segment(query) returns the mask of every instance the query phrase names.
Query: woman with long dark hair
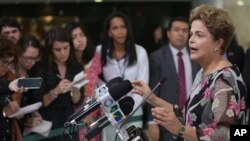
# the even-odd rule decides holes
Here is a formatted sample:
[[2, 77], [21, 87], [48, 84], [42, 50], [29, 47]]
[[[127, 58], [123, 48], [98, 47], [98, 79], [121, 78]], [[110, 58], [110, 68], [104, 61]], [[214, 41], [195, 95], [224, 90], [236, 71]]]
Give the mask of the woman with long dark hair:
[[[43, 101], [43, 106], [39, 110], [44, 120], [53, 121], [52, 129], [64, 129], [64, 125], [67, 120], [74, 112], [74, 107], [82, 101], [81, 95], [79, 89], [74, 87], [69, 90], [68, 91], [68, 87], [73, 80], [75, 75], [82, 71], [82, 68], [80, 64], [76, 62], [74, 58], [73, 47], [70, 45], [66, 30], [60, 27], [56, 27], [47, 32], [45, 40], [45, 45], [43, 59], [34, 66], [30, 74], [31, 77], [41, 77], [43, 81], [40, 89], [31, 91], [32, 97], [34, 102]], [[60, 135], [56, 137], [48, 139], [55, 141], [78, 140], [78, 132], [73, 132], [75, 133], [71, 133], [72, 139], [67, 136]]]
[[[149, 66], [147, 52], [142, 46], [135, 44], [134, 37], [132, 32], [132, 28], [128, 19], [125, 15], [119, 12], [114, 12], [107, 17], [104, 23], [103, 32], [103, 39], [102, 44], [98, 47], [101, 49], [101, 53], [103, 72], [103, 78], [105, 82], [110, 80], [115, 77], [119, 76], [125, 79], [131, 80], [141, 79], [148, 83], [149, 79]], [[142, 127], [142, 120], [143, 112], [141, 108], [131, 117], [133, 121], [128, 124], [132, 124], [138, 127]], [[104, 138], [108, 141], [115, 140], [115, 131], [113, 126], [113, 130], [106, 128], [104, 130], [109, 132], [104, 134]], [[133, 99], [138, 100], [135, 104], [139, 104], [141, 100], [141, 97], [136, 97]]]
[[[86, 76], [89, 81], [84, 87], [84, 99], [86, 100], [94, 96], [94, 90], [97, 86], [99, 81], [98, 77], [101, 72], [100, 52], [96, 51], [96, 47], [93, 43], [89, 34], [87, 30], [84, 26], [77, 22], [69, 22], [68, 24], [67, 22], [65, 29], [67, 30], [68, 34], [70, 37], [70, 41], [74, 48], [74, 52], [76, 57], [77, 62], [81, 63], [84, 71], [87, 75], [88, 76]], [[101, 115], [100, 110], [101, 109], [97, 110], [96, 110], [83, 119], [86, 124], [89, 125], [94, 121], [95, 121], [97, 117]], [[79, 134], [80, 138], [80, 141], [85, 140], [84, 135], [84, 129], [81, 129]], [[91, 141], [100, 141], [99, 136], [95, 136]]]

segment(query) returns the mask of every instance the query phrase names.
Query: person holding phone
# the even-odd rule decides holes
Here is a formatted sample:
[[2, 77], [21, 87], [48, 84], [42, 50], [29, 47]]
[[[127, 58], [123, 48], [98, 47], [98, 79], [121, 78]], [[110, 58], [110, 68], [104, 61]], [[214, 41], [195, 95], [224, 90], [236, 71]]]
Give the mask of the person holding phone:
[[[42, 50], [39, 42], [34, 35], [25, 35], [20, 38], [17, 43], [17, 52], [16, 54], [17, 58], [14, 63], [14, 69], [16, 77], [23, 77], [23, 78], [19, 80], [17, 84], [19, 87], [23, 87], [27, 89], [41, 88], [40, 87], [42, 79], [40, 78], [29, 78], [29, 73], [32, 68], [35, 64], [36, 62], [40, 60], [40, 58]], [[30, 114], [24, 115], [24, 117], [18, 121], [20, 126], [23, 128], [26, 127], [34, 127], [41, 123], [43, 119], [39, 113], [40, 112], [35, 112]], [[15, 97], [19, 103], [21, 107], [27, 106], [28, 105], [33, 104], [31, 95], [29, 95], [29, 92], [25, 92], [20, 95], [16, 94]]]
[[[65, 91], [69, 85], [73, 80], [75, 75], [82, 71], [82, 65], [76, 62], [74, 58], [73, 48], [70, 44], [68, 36], [66, 30], [60, 27], [54, 27], [46, 34], [44, 50], [44, 54], [41, 60], [35, 64], [30, 73], [30, 77], [41, 77], [42, 81], [41, 88], [36, 90], [31, 90], [30, 93], [32, 96], [33, 102], [37, 102], [42, 101], [43, 105], [39, 110], [44, 120], [53, 121], [52, 129], [58, 129], [63, 128], [64, 130], [64, 125], [67, 120], [74, 112], [74, 106], [82, 102], [82, 96], [78, 88], [73, 88], [69, 91]], [[78, 132], [73, 132], [75, 133], [71, 133], [72, 139], [69, 138], [69, 136], [62, 135], [55, 137], [47, 139], [48, 140], [53, 140], [62, 141], [73, 140], [78, 141]]]
[[16, 119], [12, 119], [7, 117], [20, 109], [19, 105], [17, 101], [13, 99], [12, 94], [15, 92], [22, 92], [23, 89], [18, 88], [17, 85], [17, 81], [12, 73], [13, 64], [16, 52], [16, 47], [14, 43], [5, 37], [1, 35], [0, 38], [0, 51], [1, 49], [0, 56], [0, 109], [2, 113], [0, 115], [0, 126], [1, 124], [0, 133], [0, 140], [8, 140], [10, 141], [15, 140], [19, 141], [22, 138], [19, 126], [15, 126], [17, 125], [17, 123]]
[[[0, 79], [0, 85], [1, 83], [0, 88], [0, 92], [2, 93], [15, 92], [22, 91], [22, 89], [19, 88], [17, 84], [20, 78], [18, 78], [16, 79], [11, 81], [7, 80], [4, 80]], [[23, 89], [24, 92], [26, 90], [24, 89]]]

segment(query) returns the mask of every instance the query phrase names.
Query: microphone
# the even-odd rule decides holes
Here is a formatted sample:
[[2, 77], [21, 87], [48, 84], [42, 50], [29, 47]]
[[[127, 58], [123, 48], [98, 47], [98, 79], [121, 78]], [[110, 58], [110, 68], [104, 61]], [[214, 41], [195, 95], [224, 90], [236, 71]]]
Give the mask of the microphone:
[[100, 86], [100, 87], [95, 90], [95, 97], [83, 103], [83, 105], [79, 108], [80, 110], [78, 111], [70, 117], [68, 121], [70, 121], [71, 124], [75, 124], [75, 123], [83, 118], [85, 118], [88, 114], [92, 112], [101, 106], [104, 107], [108, 106], [116, 101], [125, 95], [130, 91], [132, 90], [132, 84], [127, 80], [121, 82], [121, 80], [118, 76], [107, 83], [109, 87], [108, 87], [105, 85]]
[[[98, 97], [99, 98], [101, 103], [101, 107], [105, 114], [110, 120], [111, 124], [114, 125], [120, 122], [125, 117], [123, 113], [119, 107], [119, 102], [122, 101], [124, 101], [123, 99], [121, 100], [120, 99], [118, 103], [117, 104], [116, 100], [122, 97], [118, 95], [113, 95], [112, 97], [109, 95], [103, 95], [103, 93], [102, 92], [98, 92], [96, 93]], [[110, 88], [109, 91], [111, 94], [114, 93], [122, 93], [122, 95], [124, 95], [128, 93], [128, 92], [132, 90], [132, 85], [129, 80], [125, 80], [125, 81]], [[129, 97], [125, 97], [125, 100], [126, 102], [126, 99]], [[101, 91], [103, 91], [102, 89]], [[113, 96], [113, 100], [112, 98]]]
[[131, 126], [126, 130], [129, 136], [129, 139], [126, 141], [150, 141], [146, 134], [144, 132], [142, 128], [140, 128], [136, 127], [133, 125]]
[[144, 96], [142, 102], [134, 109], [136, 110], [134, 110], [127, 116], [125, 120], [124, 119], [122, 123], [121, 123], [119, 128], [122, 128], [131, 116], [141, 107], [145, 104], [147, 100], [154, 92], [157, 88], [165, 82], [167, 78], [165, 77], [163, 77], [155, 86], [145, 97]]
[[[133, 110], [134, 102], [133, 98], [130, 97], [128, 98], [132, 100], [127, 100], [125, 99], [126, 97], [118, 101], [119, 102], [121, 102], [120, 105], [125, 105], [120, 107], [126, 116], [125, 119], [121, 120], [122, 121], [115, 124], [111, 124], [116, 126], [118, 134], [121, 139], [121, 140], [125, 141], [129, 140], [130, 141], [141, 141], [142, 139], [146, 141], [148, 141], [147, 137], [140, 128], [136, 128], [133, 126], [129, 127], [126, 131], [123, 127], [128, 120], [145, 102], [152, 93], [167, 79], [165, 78], [162, 79], [162, 80], [158, 82], [154, 88], [149, 92], [146, 97], [144, 97], [142, 102]], [[99, 133], [104, 128], [110, 124], [112, 120], [108, 120], [110, 116], [103, 116], [97, 121], [90, 125], [91, 129], [87, 133], [85, 136], [85, 138], [89, 140], [91, 139]], [[122, 102], [124, 101], [133, 101], [133, 104], [130, 104], [130, 102]], [[125, 109], [121, 108], [123, 107], [127, 107]], [[125, 113], [127, 110], [127, 114]], [[105, 115], [107, 115], [106, 112]]]
[[106, 85], [108, 88], [112, 88], [111, 87], [116, 85], [122, 82], [124, 80], [122, 78], [118, 76], [119, 77], [116, 77], [107, 82]]
[[[105, 116], [104, 116], [103, 116], [96, 121], [90, 125], [90, 130], [85, 134], [85, 138], [89, 140], [91, 139], [99, 133], [101, 132], [101, 130], [110, 124], [111, 124], [112, 120], [116, 118], [117, 118], [117, 113], [115, 112], [111, 113], [105, 113]], [[126, 96], [118, 101], [119, 106], [122, 112], [125, 116], [129, 115], [133, 110], [134, 102], [133, 98], [129, 97], [131, 96]], [[113, 115], [111, 116], [106, 116], [108, 114]]]

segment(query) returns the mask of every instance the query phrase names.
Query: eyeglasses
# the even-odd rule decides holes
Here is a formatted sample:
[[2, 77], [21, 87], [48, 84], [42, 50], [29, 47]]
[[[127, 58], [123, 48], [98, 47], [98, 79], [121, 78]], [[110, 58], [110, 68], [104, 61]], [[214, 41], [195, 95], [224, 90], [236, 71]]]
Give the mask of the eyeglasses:
[[36, 62], [40, 60], [40, 57], [36, 57], [24, 56], [22, 54], [22, 57], [25, 61], [30, 62]]
[[11, 60], [13, 61], [4, 60], [0, 60], [0, 62], [3, 68], [8, 68], [9, 66], [13, 66], [13, 62], [15, 61]]

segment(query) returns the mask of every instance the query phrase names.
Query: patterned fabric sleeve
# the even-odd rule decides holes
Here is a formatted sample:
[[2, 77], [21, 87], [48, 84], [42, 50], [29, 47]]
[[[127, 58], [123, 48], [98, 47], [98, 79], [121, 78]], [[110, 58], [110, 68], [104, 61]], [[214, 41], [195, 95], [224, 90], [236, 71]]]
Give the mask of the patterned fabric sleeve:
[[225, 70], [222, 76], [215, 80], [214, 87], [215, 85], [213, 95], [211, 95], [211, 104], [210, 108], [212, 114], [204, 114], [201, 116], [212, 116], [207, 118], [201, 118], [204, 119], [208, 119], [208, 121], [203, 121], [202, 123], [197, 130], [201, 140], [213, 140], [211, 141], [224, 140], [222, 141], [230, 140], [230, 125], [235, 124], [239, 124], [240, 119], [241, 119], [244, 112], [243, 112], [245, 108], [245, 100], [243, 94], [245, 94], [240, 92], [240, 85], [242, 85], [242, 81], [238, 81], [237, 77], [235, 73], [227, 72], [227, 70]]
[[[85, 98], [89, 98], [94, 96], [94, 94], [93, 92], [95, 88], [97, 85], [98, 81], [98, 77], [102, 70], [101, 65], [100, 58], [101, 58], [99, 53], [97, 52], [96, 51], [95, 55], [92, 60], [88, 65], [84, 67], [84, 70], [87, 74], [87, 78], [89, 81], [89, 83], [84, 86], [84, 90]], [[91, 112], [91, 114], [87, 115], [95, 120], [98, 116], [102, 115], [101, 114], [101, 110], [99, 109], [94, 110], [96, 111]], [[84, 128], [79, 131], [79, 135], [80, 141], [86, 141], [88, 140], [84, 137], [85, 133], [87, 130]], [[89, 141], [100, 141], [100, 136], [98, 135], [96, 136]]]
[[208, 125], [204, 125], [199, 128], [198, 131], [201, 140], [208, 138], [210, 138], [210, 140], [229, 140], [229, 128], [230, 124], [233, 124], [234, 120], [234, 116], [235, 116], [231, 108], [227, 106], [231, 103], [233, 95], [232, 94], [232, 88], [224, 83], [222, 82], [218, 82], [215, 95], [212, 104], [212, 110], [214, 118]]
[[[96, 53], [92, 61], [91, 65], [87, 68], [85, 68], [86, 70], [88, 80], [90, 80], [88, 84], [87, 84], [85, 88], [86, 96], [88, 97], [92, 97], [94, 95], [93, 92], [95, 88], [97, 85], [98, 81], [98, 77], [101, 72], [101, 68], [100, 55], [99, 53]], [[100, 110], [96, 110], [96, 111], [91, 113], [90, 116], [94, 118], [96, 118], [99, 114], [100, 116]]]

